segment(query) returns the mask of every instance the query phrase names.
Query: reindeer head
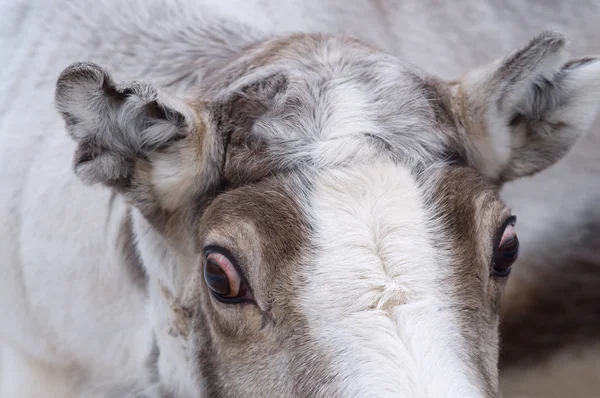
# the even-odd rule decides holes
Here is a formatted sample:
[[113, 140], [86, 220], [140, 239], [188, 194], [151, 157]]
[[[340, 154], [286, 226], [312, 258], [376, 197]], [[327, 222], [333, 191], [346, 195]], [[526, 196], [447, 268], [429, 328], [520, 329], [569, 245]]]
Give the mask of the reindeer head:
[[518, 253], [515, 220], [497, 194], [503, 182], [536, 173], [558, 161], [593, 122], [600, 93], [600, 61], [589, 58], [567, 61], [563, 36], [545, 32], [522, 49], [455, 82], [445, 82], [372, 47], [344, 37], [300, 35], [258, 43], [209, 76], [185, 98], [176, 98], [144, 82], [116, 83], [104, 69], [89, 63], [72, 65], [58, 78], [56, 100], [72, 137], [79, 143], [73, 168], [84, 182], [105, 184], [123, 196], [132, 206], [137, 247], [148, 277], [148, 298], [160, 352], [158, 370], [160, 382], [178, 396], [246, 397], [495, 396], [498, 392], [498, 304], [509, 270]]

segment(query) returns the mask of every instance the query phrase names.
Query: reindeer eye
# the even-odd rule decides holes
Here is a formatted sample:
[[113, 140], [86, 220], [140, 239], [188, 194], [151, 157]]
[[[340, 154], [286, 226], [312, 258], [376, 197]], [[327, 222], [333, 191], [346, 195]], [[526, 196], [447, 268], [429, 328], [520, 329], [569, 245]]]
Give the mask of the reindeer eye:
[[511, 267], [518, 257], [519, 251], [519, 241], [514, 228], [516, 221], [516, 217], [512, 216], [505, 222], [500, 239], [494, 253], [493, 266], [493, 274], [502, 277], [509, 275]]
[[219, 250], [213, 248], [205, 250], [204, 278], [208, 287], [216, 298], [225, 303], [237, 303], [247, 301], [253, 301], [252, 296], [241, 274], [230, 258]]

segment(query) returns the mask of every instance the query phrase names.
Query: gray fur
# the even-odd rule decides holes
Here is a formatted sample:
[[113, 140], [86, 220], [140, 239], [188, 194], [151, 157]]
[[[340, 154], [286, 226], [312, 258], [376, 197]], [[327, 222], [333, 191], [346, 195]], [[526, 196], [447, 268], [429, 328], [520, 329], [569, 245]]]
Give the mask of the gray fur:
[[192, 128], [191, 124], [179, 110], [172, 108], [159, 99], [157, 90], [151, 85], [143, 83], [135, 83], [116, 85], [105, 70], [92, 63], [77, 63], [64, 70], [57, 82], [56, 99], [57, 107], [65, 119], [68, 130], [72, 137], [81, 142], [75, 163], [75, 169], [82, 179], [91, 183], [117, 184], [130, 178], [133, 171], [133, 158], [142, 152], [156, 150], [187, 135]]

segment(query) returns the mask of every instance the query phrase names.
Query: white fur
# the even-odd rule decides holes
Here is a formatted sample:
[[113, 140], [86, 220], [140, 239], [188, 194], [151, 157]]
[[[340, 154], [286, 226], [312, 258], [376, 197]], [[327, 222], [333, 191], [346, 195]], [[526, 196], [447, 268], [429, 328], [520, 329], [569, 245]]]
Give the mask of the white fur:
[[[3, 257], [2, 304], [11, 311], [2, 310], [0, 335], [3, 344], [10, 343], [19, 351], [9, 358], [19, 358], [21, 373], [30, 365], [34, 374], [46, 367], [67, 368], [76, 364], [82, 375], [79, 379], [68, 373], [61, 377], [70, 384], [73, 393], [91, 388], [90, 381], [97, 383], [139, 378], [144, 374], [143, 365], [150, 346], [151, 331], [145, 312], [144, 296], [131, 287], [127, 279], [123, 276], [117, 256], [104, 238], [109, 192], [99, 188], [85, 189], [70, 170], [71, 158], [74, 147], [69, 138], [62, 134], [51, 134], [45, 139], [22, 184], [19, 214], [26, 214], [15, 230], [3, 232], [3, 245], [26, 242], [16, 246], [19, 252], [11, 264], [11, 256]], [[4, 367], [18, 366], [6, 357]], [[22, 392], [23, 397], [34, 397], [39, 395]], [[62, 380], [57, 374], [53, 379]]]
[[138, 211], [134, 211], [134, 227], [138, 235], [145, 238], [139, 240], [139, 246], [141, 258], [150, 276], [148, 284], [149, 310], [149, 318], [161, 351], [158, 364], [158, 369], [161, 381], [178, 397], [197, 396], [201, 390], [201, 380], [194, 380], [187, 359], [185, 348], [182, 344], [182, 340], [174, 338], [169, 331], [174, 327], [171, 317], [173, 313], [174, 298], [172, 293], [181, 291], [184, 283], [183, 275], [187, 274], [185, 270], [181, 270], [182, 264], [178, 264], [169, 247]]
[[49, 396], [53, 397], [76, 398], [75, 394], [78, 378], [76, 370], [65, 367], [63, 368], [44, 363], [24, 355], [20, 352], [9, 345], [0, 346], [0, 362], [3, 363], [2, 373], [0, 376], [0, 397], [42, 397]]
[[471, 397], [483, 396], [483, 392], [475, 383], [469, 368], [460, 355], [466, 344], [458, 330], [458, 315], [452, 308], [454, 298], [442, 289], [451, 275], [447, 253], [434, 247], [432, 243], [447, 240], [437, 228], [423, 202], [420, 190], [408, 171], [401, 166], [388, 163], [325, 171], [317, 179], [309, 211], [313, 215], [316, 228], [314, 239], [317, 256], [310, 259], [314, 270], [309, 277], [306, 290], [302, 292], [303, 304], [313, 335], [331, 356], [342, 381], [343, 396], [353, 397], [381, 397], [385, 396], [434, 397], [450, 396]]
[[567, 120], [572, 124], [575, 129], [582, 131], [588, 131], [593, 123], [596, 119], [600, 105], [599, 95], [600, 91], [600, 59], [596, 59], [591, 64], [574, 69], [568, 72], [566, 79], [568, 82], [567, 87], [571, 94], [570, 101], [553, 115], [551, 122], [557, 122]]

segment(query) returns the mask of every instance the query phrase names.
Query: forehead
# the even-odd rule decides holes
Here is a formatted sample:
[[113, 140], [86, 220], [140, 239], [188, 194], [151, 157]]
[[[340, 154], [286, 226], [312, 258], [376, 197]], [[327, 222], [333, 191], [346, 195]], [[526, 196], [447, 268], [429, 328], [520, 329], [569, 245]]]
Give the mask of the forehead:
[[[333, 169], [360, 169], [373, 164], [400, 164], [411, 176], [415, 186], [425, 186], [417, 201], [431, 210], [448, 226], [446, 233], [461, 246], [469, 245], [471, 254], [477, 251], [480, 261], [490, 247], [474, 247], [473, 242], [482, 242], [481, 236], [488, 236], [503, 208], [498, 199], [496, 189], [473, 170], [465, 167], [450, 167], [442, 162], [451, 154], [456, 156], [456, 128], [453, 124], [443, 86], [396, 58], [349, 38], [318, 35], [301, 35], [266, 42], [249, 49], [240, 59], [221, 71], [212, 79], [215, 94], [218, 132], [226, 137], [227, 147], [223, 177], [227, 188], [242, 187], [246, 198], [240, 198], [241, 203], [251, 202], [251, 196], [258, 205], [273, 200], [259, 191], [267, 184], [271, 185], [266, 191], [288, 198], [281, 203], [272, 203], [271, 210], [283, 206], [279, 213], [290, 216], [280, 219], [283, 225], [302, 224], [302, 232], [290, 237], [291, 241], [305, 242], [307, 233], [315, 226], [305, 219], [314, 209], [308, 198], [314, 190], [315, 181]], [[273, 215], [258, 208], [245, 216], [262, 214], [262, 220], [271, 220]], [[258, 216], [252, 217], [252, 229], [264, 224]], [[257, 187], [245, 187], [258, 181]], [[275, 233], [278, 238], [290, 235]], [[286, 174], [286, 178], [271, 178]]]
[[217, 110], [220, 132], [227, 136], [229, 144], [228, 162], [234, 167], [243, 162], [250, 163], [231, 173], [250, 178], [264, 175], [276, 168], [312, 167], [316, 168], [345, 165], [359, 159], [366, 160], [384, 157], [425, 164], [447, 155], [455, 135], [452, 118], [445, 103], [447, 93], [443, 86], [413, 67], [396, 58], [353, 40], [341, 37], [303, 35], [265, 43], [249, 50], [246, 54], [209, 80], [213, 86], [205, 90], [213, 93], [213, 99], [219, 105]]
[[[291, 219], [281, 218], [282, 224], [302, 223], [304, 236], [313, 226], [304, 219], [312, 210], [307, 198], [314, 189], [315, 180], [332, 169], [352, 168], [359, 170], [367, 164], [402, 164], [415, 183], [427, 187], [418, 199], [439, 214], [452, 215], [445, 218], [452, 225], [476, 225], [478, 233], [488, 233], [492, 225], [482, 224], [480, 220], [496, 217], [482, 217], [487, 209], [496, 208], [489, 203], [498, 203], [496, 189], [471, 169], [446, 166], [442, 161], [460, 152], [456, 144], [456, 127], [448, 110], [448, 94], [440, 84], [411, 66], [374, 48], [344, 37], [321, 35], [298, 35], [266, 42], [248, 49], [242, 57], [210, 79], [215, 97], [218, 133], [224, 135], [227, 142], [223, 179], [228, 188], [242, 187], [260, 181], [259, 186], [272, 185], [265, 191], [278, 192], [289, 199], [282, 202], [281, 214], [290, 215]], [[272, 200], [257, 187], [244, 187], [245, 203], [253, 196], [258, 204]], [[455, 232], [462, 237], [475, 228], [459, 228]], [[474, 232], [460, 243], [480, 241]], [[262, 224], [259, 217], [252, 217], [254, 228]], [[461, 180], [469, 181], [467, 189], [459, 186]], [[259, 215], [263, 211], [258, 207], [251, 214]], [[262, 214], [264, 221], [272, 218], [270, 214]], [[273, 203], [271, 208], [276, 209], [280, 203]], [[270, 178], [286, 174], [287, 178]], [[306, 241], [296, 236], [293, 240]]]
[[[510, 213], [498, 197], [498, 189], [470, 168], [442, 165], [417, 172], [409, 167], [393, 161], [386, 160], [374, 162], [357, 162], [349, 166], [312, 170], [300, 170], [272, 175], [257, 182], [241, 185], [217, 196], [204, 214], [200, 223], [203, 245], [215, 244], [230, 247], [248, 263], [248, 271], [273, 265], [274, 269], [260, 272], [280, 273], [285, 267], [299, 267], [297, 263], [311, 259], [313, 254], [324, 249], [321, 233], [325, 228], [331, 228], [332, 242], [345, 243], [345, 258], [353, 253], [361, 259], [361, 253], [384, 255], [379, 251], [384, 241], [387, 251], [400, 253], [404, 258], [403, 263], [410, 264], [412, 258], [429, 258], [429, 263], [439, 263], [439, 253], [446, 257], [445, 262], [453, 264], [458, 274], [471, 274], [467, 282], [482, 280], [487, 269], [480, 266], [491, 261], [492, 245], [496, 233]], [[353, 244], [346, 242], [345, 227], [363, 235], [363, 239]]]

